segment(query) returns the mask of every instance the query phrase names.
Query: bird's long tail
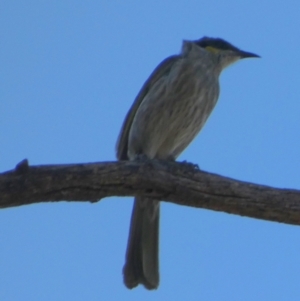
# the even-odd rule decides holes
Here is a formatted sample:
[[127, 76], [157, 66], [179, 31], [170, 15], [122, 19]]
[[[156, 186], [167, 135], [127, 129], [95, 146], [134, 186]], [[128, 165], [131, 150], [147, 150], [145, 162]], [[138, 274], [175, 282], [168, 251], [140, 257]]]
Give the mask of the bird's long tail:
[[144, 285], [147, 289], [154, 289], [158, 287], [159, 281], [159, 257], [158, 253], [159, 237], [159, 201], [154, 200], [141, 197], [135, 197], [134, 204], [132, 212], [130, 228], [126, 254], [126, 261], [123, 270], [125, 285], [130, 289], [135, 287], [140, 283]]

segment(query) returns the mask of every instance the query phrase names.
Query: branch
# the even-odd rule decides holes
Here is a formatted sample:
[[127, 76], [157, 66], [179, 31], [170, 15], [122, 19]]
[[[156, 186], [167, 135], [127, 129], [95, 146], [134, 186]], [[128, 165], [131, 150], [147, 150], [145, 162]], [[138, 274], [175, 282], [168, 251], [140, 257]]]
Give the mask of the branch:
[[0, 174], [0, 208], [6, 208], [43, 202], [66, 201], [85, 201], [96, 202], [104, 197], [117, 196], [127, 196], [144, 195], [151, 198], [159, 199], [176, 204], [225, 212], [234, 214], [290, 224], [300, 224], [300, 191], [288, 189], [280, 189], [243, 182], [198, 170], [190, 164], [185, 164], [174, 162], [165, 162], [154, 160], [143, 162], [111, 162], [82, 164], [29, 166], [26, 159], [13, 170]]

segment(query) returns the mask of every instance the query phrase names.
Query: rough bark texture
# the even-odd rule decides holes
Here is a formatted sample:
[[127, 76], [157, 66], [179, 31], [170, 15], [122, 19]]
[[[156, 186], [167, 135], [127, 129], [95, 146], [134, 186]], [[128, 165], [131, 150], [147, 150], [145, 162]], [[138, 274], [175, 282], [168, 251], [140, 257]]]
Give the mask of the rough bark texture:
[[6, 208], [44, 202], [69, 201], [85, 201], [96, 202], [104, 197], [117, 196], [129, 196], [142, 195], [156, 199], [162, 199], [176, 204], [225, 212], [234, 214], [290, 224], [300, 224], [300, 191], [289, 189], [281, 189], [243, 182], [201, 171], [190, 164], [173, 162], [163, 162], [155, 160], [144, 162], [109, 162], [84, 164], [29, 166], [25, 159], [13, 170], [0, 174], [0, 208]]

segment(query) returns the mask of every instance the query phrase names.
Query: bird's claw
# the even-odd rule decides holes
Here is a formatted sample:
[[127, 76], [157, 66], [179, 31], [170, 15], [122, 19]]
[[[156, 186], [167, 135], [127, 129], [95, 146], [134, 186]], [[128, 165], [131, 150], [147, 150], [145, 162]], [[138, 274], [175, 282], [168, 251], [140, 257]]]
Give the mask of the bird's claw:
[[182, 164], [187, 167], [187, 168], [191, 170], [192, 169], [194, 171], [200, 170], [200, 168], [198, 164], [196, 164], [189, 162], [185, 160], [180, 163]]

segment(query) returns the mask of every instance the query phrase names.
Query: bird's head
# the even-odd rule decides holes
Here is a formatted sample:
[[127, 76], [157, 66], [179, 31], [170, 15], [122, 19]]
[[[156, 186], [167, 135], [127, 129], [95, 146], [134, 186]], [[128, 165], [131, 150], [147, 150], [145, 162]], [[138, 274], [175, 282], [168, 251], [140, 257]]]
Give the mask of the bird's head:
[[260, 56], [253, 53], [244, 51], [234, 46], [228, 42], [220, 38], [203, 37], [201, 39], [194, 41], [194, 43], [209, 52], [216, 56], [218, 63], [222, 69], [226, 68], [226, 67], [240, 59], [249, 58], [259, 58]]

